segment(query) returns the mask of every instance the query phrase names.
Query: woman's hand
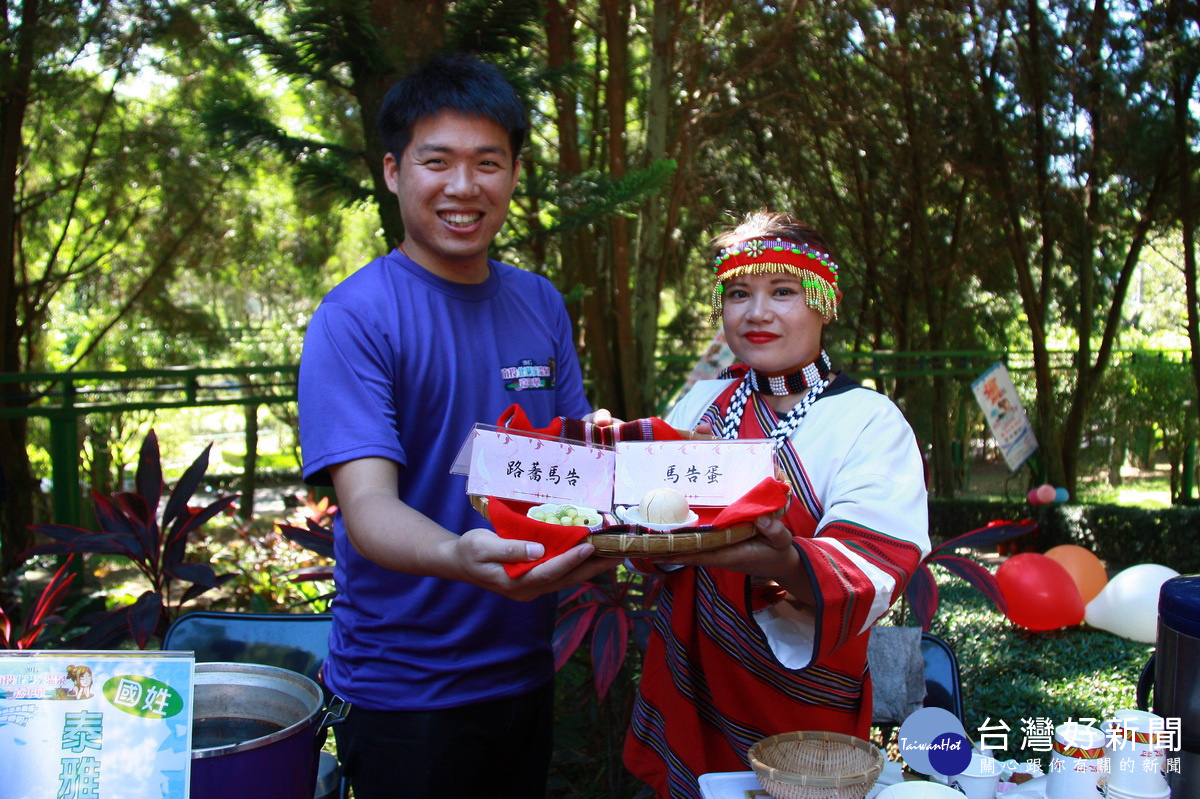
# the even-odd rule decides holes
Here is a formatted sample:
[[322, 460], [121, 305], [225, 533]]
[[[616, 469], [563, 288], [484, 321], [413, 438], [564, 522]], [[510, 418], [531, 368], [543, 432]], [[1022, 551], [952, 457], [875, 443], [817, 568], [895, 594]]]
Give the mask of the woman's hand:
[[776, 511], [756, 518], [754, 524], [757, 534], [739, 543], [713, 550], [691, 553], [682, 553], [652, 558], [656, 563], [711, 568], [720, 568], [744, 573], [753, 577], [772, 581], [780, 586], [792, 596], [807, 603], [812, 604], [813, 591], [807, 569], [803, 564], [799, 551], [793, 544], [793, 535], [783, 520], [787, 506]]
[[622, 424], [622, 421], [614, 418], [608, 409], [600, 408], [584, 416], [581, 421], [592, 424], [598, 427], [604, 427]]
[[677, 431], [684, 440], [709, 440], [713, 439], [712, 428], [710, 423], [706, 422], [701, 422], [692, 430], [685, 430], [676, 428], [676, 433]]
[[769, 545], [776, 549], [791, 548], [792, 540], [792, 534], [783, 521], [783, 517], [787, 509], [787, 505], [771, 513], [757, 517], [753, 523], [757, 533], [766, 539]]
[[792, 544], [792, 534], [782, 520], [785, 508], [769, 514], [758, 517], [753, 523], [757, 534], [741, 542], [712, 550], [690, 553], [678, 553], [653, 558], [654, 562], [713, 568], [721, 568], [778, 581], [785, 580], [799, 569], [800, 559]]

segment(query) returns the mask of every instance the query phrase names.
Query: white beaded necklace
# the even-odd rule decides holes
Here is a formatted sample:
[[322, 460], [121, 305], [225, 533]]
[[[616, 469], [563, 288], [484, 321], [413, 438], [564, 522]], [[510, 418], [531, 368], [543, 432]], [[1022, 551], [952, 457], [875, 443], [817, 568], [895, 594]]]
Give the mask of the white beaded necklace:
[[[828, 379], [823, 379], [813, 385], [809, 390], [770, 432], [775, 452], [779, 450], [799, 425], [811, 407], [832, 381]], [[722, 439], [737, 439], [742, 417], [751, 395], [751, 375], [748, 374], [741, 382], [731, 398], [722, 427]]]

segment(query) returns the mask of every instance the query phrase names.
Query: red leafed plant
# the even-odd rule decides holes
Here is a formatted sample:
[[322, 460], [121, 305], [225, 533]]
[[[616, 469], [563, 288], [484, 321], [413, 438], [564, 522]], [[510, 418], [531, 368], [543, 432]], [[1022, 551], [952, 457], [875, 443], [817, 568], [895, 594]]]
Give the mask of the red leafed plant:
[[308, 520], [322, 527], [327, 519], [331, 522], [339, 507], [334, 504], [329, 496], [314, 497], [310, 494], [309, 496], [298, 496], [298, 500], [309, 512]]
[[[306, 519], [306, 527], [301, 527], [283, 522], [277, 522], [276, 526], [285, 538], [331, 561], [335, 560], [334, 543], [332, 528], [332, 515], [336, 510], [336, 505], [329, 509], [322, 507], [320, 515]], [[328, 581], [334, 579], [332, 564], [303, 567], [288, 572], [289, 580], [294, 583], [310, 581]], [[327, 600], [333, 598], [331, 593], [317, 599]], [[320, 522], [327, 518], [331, 525], [327, 527]]]
[[143, 440], [133, 492], [120, 492], [107, 496], [92, 492], [93, 505], [99, 529], [94, 531], [63, 524], [34, 524], [30, 528], [55, 540], [30, 548], [21, 557], [86, 553], [113, 555], [127, 558], [151, 585], [133, 604], [84, 619], [89, 628], [69, 644], [82, 648], [110, 649], [131, 637], [143, 649], [152, 636], [161, 638], [183, 604], [232, 579], [234, 574], [217, 575], [208, 563], [186, 562], [188, 537], [234, 502], [238, 495], [221, 497], [204, 508], [193, 508], [188, 504], [199, 487], [208, 465], [210, 444], [185, 472], [168, 499], [159, 521], [158, 514], [164, 486], [158, 440], [152, 429]]
[[661, 588], [661, 580], [654, 576], [640, 574], [626, 569], [619, 569], [601, 575], [594, 580], [580, 585], [564, 595], [559, 604], [559, 615], [553, 635], [556, 671], [562, 667], [576, 650], [587, 641], [590, 645], [593, 673], [598, 699], [603, 701], [624, 663], [631, 636], [644, 647], [648, 638], [656, 601]]
[[74, 556], [68, 556], [43, 588], [37, 599], [31, 607], [26, 607], [26, 612], [20, 624], [20, 631], [14, 630], [13, 620], [4, 609], [0, 606], [0, 649], [32, 650], [45, 629], [51, 625], [61, 623], [62, 619], [57, 614], [57, 610], [77, 574], [69, 570]]
[[953, 553], [960, 548], [985, 548], [1032, 532], [1037, 529], [1037, 523], [1029, 520], [1016, 521], [994, 521], [985, 526], [950, 539], [933, 548], [911, 577], [905, 591], [905, 596], [923, 631], [928, 632], [939, 605], [939, 591], [930, 566], [937, 564], [965, 580], [985, 594], [1001, 612], [1007, 614], [1007, 605], [994, 575], [977, 561]]
[[[329, 564], [302, 567], [288, 572], [289, 581], [295, 583], [334, 580], [333, 563], [335, 559], [333, 528], [334, 515], [338, 512], [338, 506], [332, 503], [328, 496], [315, 499], [311, 496], [298, 498], [310, 514], [305, 520], [305, 528], [286, 522], [277, 522], [276, 526], [283, 536], [294, 543], [328, 560]], [[324, 602], [327, 606], [336, 594], [336, 589], [314, 598], [311, 602]]]

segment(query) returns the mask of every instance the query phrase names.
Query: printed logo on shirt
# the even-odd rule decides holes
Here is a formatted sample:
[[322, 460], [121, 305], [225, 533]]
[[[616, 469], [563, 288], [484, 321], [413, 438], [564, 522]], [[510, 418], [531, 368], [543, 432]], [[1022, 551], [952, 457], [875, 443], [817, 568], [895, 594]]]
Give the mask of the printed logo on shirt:
[[555, 361], [552, 357], [545, 365], [536, 364], [533, 359], [526, 358], [519, 361], [518, 366], [501, 367], [501, 376], [505, 383], [505, 389], [518, 391], [527, 390], [553, 390], [556, 385], [556, 366]]

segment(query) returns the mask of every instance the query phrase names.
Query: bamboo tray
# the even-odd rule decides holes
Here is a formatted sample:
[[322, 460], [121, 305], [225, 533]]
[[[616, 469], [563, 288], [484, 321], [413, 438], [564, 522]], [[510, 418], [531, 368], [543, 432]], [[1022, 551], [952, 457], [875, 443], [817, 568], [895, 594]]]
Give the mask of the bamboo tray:
[[[704, 551], [718, 549], [747, 539], [755, 535], [754, 525], [749, 523], [728, 528], [715, 529], [710, 526], [702, 526], [669, 533], [650, 532], [644, 533], [630, 532], [637, 526], [621, 524], [587, 535], [586, 540], [594, 546], [597, 554], [608, 557], [628, 557], [651, 556]], [[489, 518], [487, 510], [488, 498], [484, 496], [469, 495], [472, 506], [485, 518]]]

